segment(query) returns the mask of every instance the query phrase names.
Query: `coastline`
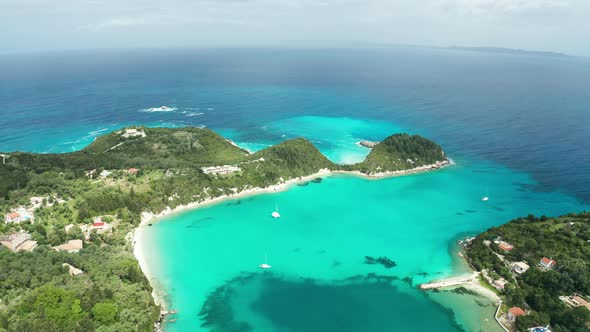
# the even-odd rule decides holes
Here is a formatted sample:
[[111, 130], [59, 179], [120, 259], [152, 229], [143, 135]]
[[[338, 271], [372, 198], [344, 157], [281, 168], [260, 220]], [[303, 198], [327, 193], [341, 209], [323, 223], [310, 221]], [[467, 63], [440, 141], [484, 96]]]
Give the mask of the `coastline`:
[[[452, 291], [458, 288], [464, 288], [474, 293], [478, 296], [482, 296], [489, 300], [496, 308], [502, 303], [502, 299], [497, 293], [481, 284], [480, 278], [481, 272], [475, 271], [471, 266], [462, 252], [463, 250], [455, 248], [452, 252], [454, 257], [453, 260], [467, 269], [467, 271], [456, 273], [448, 277], [440, 279], [433, 279], [417, 286], [421, 291], [429, 293], [435, 292], [439, 289], [444, 289]], [[491, 317], [486, 315], [480, 317], [486, 322], [492, 321], [497, 323], [493, 326], [494, 330], [497, 327], [503, 330], [505, 329], [495, 318], [495, 315], [493, 321]], [[483, 324], [480, 320], [478, 324]], [[461, 295], [452, 295], [456, 297]]]
[[141, 221], [139, 226], [135, 228], [133, 238], [133, 253], [136, 258], [143, 273], [148, 280], [152, 288], [152, 296], [156, 305], [160, 306], [164, 315], [166, 314], [169, 309], [169, 304], [163, 300], [163, 290], [154, 283], [154, 277], [150, 270], [146, 255], [145, 245], [143, 229], [150, 223], [171, 215], [189, 210], [192, 210], [222, 202], [229, 199], [241, 198], [264, 193], [275, 193], [284, 191], [288, 189], [293, 185], [310, 181], [317, 177], [326, 176], [331, 176], [341, 174], [364, 178], [370, 180], [375, 180], [387, 178], [414, 174], [436, 170], [455, 164], [450, 158], [444, 161], [400, 171], [392, 171], [368, 174], [362, 173], [359, 171], [346, 171], [322, 169], [313, 174], [288, 180], [277, 184], [262, 188], [258, 187], [251, 188], [238, 192], [207, 199], [200, 201], [178, 206], [174, 208], [167, 207], [164, 211], [156, 214], [152, 212], [143, 212], [141, 216]]

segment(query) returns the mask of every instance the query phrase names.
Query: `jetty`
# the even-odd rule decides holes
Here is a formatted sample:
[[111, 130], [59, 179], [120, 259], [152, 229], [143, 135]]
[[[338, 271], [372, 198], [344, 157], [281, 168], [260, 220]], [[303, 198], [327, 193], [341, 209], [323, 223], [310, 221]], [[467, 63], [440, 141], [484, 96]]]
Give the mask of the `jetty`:
[[478, 273], [474, 273], [473, 275], [467, 276], [450, 278], [431, 282], [422, 284], [418, 287], [423, 290], [434, 289], [456, 286], [472, 283], [473, 281], [477, 279]]

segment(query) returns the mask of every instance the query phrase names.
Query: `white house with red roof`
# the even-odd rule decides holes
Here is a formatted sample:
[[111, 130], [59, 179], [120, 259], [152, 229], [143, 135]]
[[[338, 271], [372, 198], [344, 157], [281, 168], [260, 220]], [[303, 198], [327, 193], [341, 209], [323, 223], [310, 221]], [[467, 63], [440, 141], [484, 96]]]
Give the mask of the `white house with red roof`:
[[513, 307], [511, 308], [510, 308], [507, 314], [507, 320], [512, 321], [510, 322], [515, 322], [517, 317], [521, 316], [526, 315], [526, 313], [522, 308], [518, 307]]
[[551, 258], [543, 257], [540, 261], [540, 263], [539, 263], [541, 267], [547, 269], [551, 269], [556, 266], [557, 262]]
[[16, 212], [11, 212], [5, 215], [5, 222], [8, 223], [18, 223], [22, 221], [23, 219], [22, 215], [20, 213]]

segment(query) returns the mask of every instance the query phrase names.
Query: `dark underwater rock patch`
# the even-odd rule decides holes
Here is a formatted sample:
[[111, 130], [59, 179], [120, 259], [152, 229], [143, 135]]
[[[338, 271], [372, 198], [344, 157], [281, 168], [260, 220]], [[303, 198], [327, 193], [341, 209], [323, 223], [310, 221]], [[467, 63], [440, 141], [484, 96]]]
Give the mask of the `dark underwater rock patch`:
[[396, 262], [386, 257], [372, 258], [374, 257], [369, 256], [365, 256], [365, 264], [373, 265], [376, 264], [380, 264], [386, 268], [389, 269], [394, 267], [398, 265], [397, 264]]

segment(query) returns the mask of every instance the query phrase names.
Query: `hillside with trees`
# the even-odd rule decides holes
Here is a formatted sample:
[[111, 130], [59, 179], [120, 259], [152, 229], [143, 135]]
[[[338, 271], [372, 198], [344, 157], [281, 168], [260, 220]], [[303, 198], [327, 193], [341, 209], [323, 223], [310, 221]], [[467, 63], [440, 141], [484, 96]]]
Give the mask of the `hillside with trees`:
[[[467, 250], [467, 256], [471, 265], [478, 271], [486, 269], [490, 274], [501, 276], [509, 281], [503, 293], [508, 305], [531, 309], [531, 313], [517, 318], [517, 327], [522, 331], [529, 327], [550, 324], [555, 332], [579, 331], [589, 331], [590, 310], [582, 306], [570, 309], [559, 297], [574, 294], [590, 295], [590, 213], [571, 214], [554, 218], [530, 216], [513, 220], [501, 226], [492, 228], [476, 237]], [[525, 262], [530, 268], [519, 276], [512, 273], [507, 262]], [[554, 268], [546, 268], [540, 267], [540, 261], [544, 256], [557, 262]], [[500, 248], [496, 243], [500, 240], [514, 247], [507, 251]]]
[[[0, 245], [0, 331], [151, 331], [160, 314], [150, 294], [151, 288], [132, 253], [132, 235], [144, 212], [158, 213], [168, 208], [239, 192], [256, 187], [265, 187], [316, 173], [321, 169], [338, 170], [360, 170], [353, 167], [334, 164], [307, 140], [301, 138], [288, 141], [251, 154], [208, 129], [192, 128], [175, 129], [134, 127], [120, 130], [100, 137], [87, 147], [79, 151], [61, 154], [6, 153], [5, 163], [0, 164], [0, 211], [7, 216], [14, 211], [24, 211], [34, 218], [0, 224], [0, 237], [26, 232], [37, 245], [34, 250], [14, 252]], [[439, 146], [419, 136], [395, 135], [375, 147], [367, 159], [367, 169], [402, 169], [441, 159], [434, 156], [443, 156]], [[80, 241], [84, 246], [77, 252], [56, 251], [51, 248], [63, 245], [70, 241]], [[417, 163], [397, 163], [410, 157]], [[81, 272], [71, 276], [72, 270], [65, 263]]]
[[373, 147], [366, 160], [352, 167], [366, 174], [391, 171], [399, 171], [437, 163], [446, 161], [447, 159], [441, 147], [434, 142], [418, 135], [396, 134], [387, 138]]

